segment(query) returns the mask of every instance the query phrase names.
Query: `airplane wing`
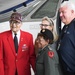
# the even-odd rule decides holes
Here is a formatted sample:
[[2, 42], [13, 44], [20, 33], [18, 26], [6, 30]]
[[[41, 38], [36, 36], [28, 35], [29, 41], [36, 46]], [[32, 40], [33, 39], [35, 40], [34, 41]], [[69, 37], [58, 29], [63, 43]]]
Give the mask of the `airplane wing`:
[[23, 18], [23, 21], [41, 21], [39, 20], [45, 16], [47, 16], [51, 18], [55, 19], [57, 13], [58, 7], [61, 1], [62, 0], [15, 0], [17, 1], [13, 0], [9, 0], [11, 1], [7, 0], [6, 1], [4, 0], [0, 0], [0, 22], [1, 22], [9, 21], [9, 18], [12, 12], [16, 12], [16, 11], [22, 14]]
[[12, 13], [17, 11], [18, 12], [22, 14], [22, 13], [24, 10], [27, 4], [33, 1], [34, 0], [15, 0], [17, 1], [13, 0], [5, 0], [7, 1], [3, 0], [0, 0], [0, 22], [4, 22], [9, 20], [9, 18]]

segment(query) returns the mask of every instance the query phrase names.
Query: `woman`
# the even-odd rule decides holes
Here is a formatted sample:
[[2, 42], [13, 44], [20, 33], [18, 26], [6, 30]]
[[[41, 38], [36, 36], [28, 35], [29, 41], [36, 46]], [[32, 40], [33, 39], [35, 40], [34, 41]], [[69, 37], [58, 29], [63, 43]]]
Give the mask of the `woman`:
[[[53, 42], [53, 44], [51, 46], [55, 49], [56, 49], [56, 45], [58, 37], [54, 29], [54, 25], [53, 20], [49, 18], [47, 16], [42, 19], [42, 23], [40, 25], [41, 30], [44, 29], [48, 29], [52, 32], [54, 37]], [[36, 37], [35, 44], [35, 51], [37, 57], [38, 51], [38, 42]]]
[[53, 43], [53, 35], [51, 31], [47, 29], [44, 29], [39, 32], [41, 33], [38, 33], [37, 38], [39, 50], [36, 61], [36, 70], [35, 75], [62, 75], [61, 68], [60, 70], [59, 60], [56, 50], [55, 50], [51, 48], [51, 44]]

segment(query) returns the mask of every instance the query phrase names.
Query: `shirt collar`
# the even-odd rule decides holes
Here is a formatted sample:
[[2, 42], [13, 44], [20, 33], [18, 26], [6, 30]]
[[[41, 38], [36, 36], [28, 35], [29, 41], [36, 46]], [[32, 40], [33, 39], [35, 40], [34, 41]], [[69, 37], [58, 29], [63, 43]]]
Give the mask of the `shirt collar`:
[[[20, 29], [17, 33], [17, 36], [20, 36]], [[12, 35], [14, 39], [14, 32], [12, 30]]]

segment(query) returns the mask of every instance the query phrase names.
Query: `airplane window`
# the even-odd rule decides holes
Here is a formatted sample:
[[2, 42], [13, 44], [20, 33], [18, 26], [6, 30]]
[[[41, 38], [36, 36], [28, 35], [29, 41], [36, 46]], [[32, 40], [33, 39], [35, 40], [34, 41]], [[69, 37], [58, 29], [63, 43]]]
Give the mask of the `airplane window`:
[[47, 16], [51, 18], [53, 18], [56, 14], [57, 9], [59, 1], [60, 0], [47, 0], [36, 12], [35, 11], [31, 17], [33, 19], [37, 19], [41, 18], [45, 16]]

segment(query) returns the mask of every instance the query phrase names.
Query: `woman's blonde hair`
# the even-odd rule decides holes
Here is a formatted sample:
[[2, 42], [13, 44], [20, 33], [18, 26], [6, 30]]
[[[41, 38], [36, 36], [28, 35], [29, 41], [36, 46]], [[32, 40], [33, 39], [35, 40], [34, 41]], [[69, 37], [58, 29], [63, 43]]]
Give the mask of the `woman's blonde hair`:
[[53, 28], [52, 31], [52, 32], [54, 36], [54, 42], [57, 41], [58, 37], [58, 36], [54, 29], [54, 23], [52, 19], [47, 17], [46, 15], [42, 20], [43, 22], [45, 20], [49, 22], [50, 26]]

